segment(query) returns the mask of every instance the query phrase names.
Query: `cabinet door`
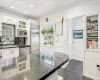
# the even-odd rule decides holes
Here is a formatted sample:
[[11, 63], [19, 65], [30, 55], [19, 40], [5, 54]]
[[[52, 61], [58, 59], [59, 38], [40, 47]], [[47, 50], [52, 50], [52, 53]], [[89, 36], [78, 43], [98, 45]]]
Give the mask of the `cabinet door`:
[[2, 49], [2, 55], [3, 59], [8, 59], [13, 58], [14, 50], [12, 49]]
[[18, 28], [21, 29], [26, 29], [27, 23], [27, 22], [23, 20], [19, 20], [18, 23]]
[[10, 48], [8, 49], [2, 49], [2, 56], [4, 59], [8, 59], [16, 57], [20, 56], [19, 55], [19, 48]]
[[2, 21], [3, 23], [16, 24], [16, 19], [8, 16], [2, 16]]
[[1, 49], [0, 51], [0, 57], [2, 54]]
[[13, 55], [14, 57], [18, 57], [19, 55], [19, 48], [14, 48], [14, 54]]

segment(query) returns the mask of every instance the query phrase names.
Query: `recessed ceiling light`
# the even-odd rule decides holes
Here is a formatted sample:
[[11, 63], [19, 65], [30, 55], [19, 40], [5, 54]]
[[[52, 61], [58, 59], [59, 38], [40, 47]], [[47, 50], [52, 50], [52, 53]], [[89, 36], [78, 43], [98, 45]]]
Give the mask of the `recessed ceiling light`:
[[33, 8], [34, 6], [35, 5], [31, 5], [29, 6]]
[[14, 6], [9, 6], [12, 8], [14, 8]]
[[24, 11], [24, 13], [27, 13], [27, 11]]

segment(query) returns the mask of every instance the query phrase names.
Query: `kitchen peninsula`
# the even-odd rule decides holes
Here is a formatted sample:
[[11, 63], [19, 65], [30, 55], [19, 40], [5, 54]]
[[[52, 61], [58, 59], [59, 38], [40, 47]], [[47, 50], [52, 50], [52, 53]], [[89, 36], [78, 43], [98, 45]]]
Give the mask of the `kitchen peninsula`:
[[58, 80], [58, 70], [65, 64], [69, 61], [69, 58], [66, 54], [55, 52], [56, 53], [52, 52], [41, 52], [39, 53], [35, 53], [31, 59], [30, 63], [28, 60], [28, 64], [29, 62], [30, 64], [31, 65], [26, 68], [30, 67], [30, 71], [29, 69], [26, 73], [25, 71], [24, 74], [20, 74], [24, 72], [20, 72], [19, 75], [16, 75], [11, 78], [10, 77], [4, 80]]

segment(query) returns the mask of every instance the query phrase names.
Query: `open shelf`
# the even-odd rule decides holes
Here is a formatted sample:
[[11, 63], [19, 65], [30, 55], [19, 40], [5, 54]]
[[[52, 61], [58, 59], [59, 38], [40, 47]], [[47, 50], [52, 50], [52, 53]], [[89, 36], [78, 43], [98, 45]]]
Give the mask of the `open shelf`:
[[90, 49], [93, 50], [91, 49], [95, 50], [93, 49], [97, 50], [98, 48], [98, 15], [94, 15], [92, 16], [87, 16], [86, 21], [86, 36], [87, 34], [86, 41], [86, 49]]
[[98, 23], [93, 23], [95, 24], [87, 24], [87, 27], [92, 26], [98, 25]]
[[89, 51], [96, 52], [100, 52], [100, 50], [96, 49], [85, 49], [85, 51]]
[[86, 32], [89, 34], [99, 33], [97, 32], [99, 31], [96, 31], [92, 32]]
[[41, 31], [42, 37], [42, 42], [41, 46], [46, 46], [50, 47], [54, 46], [54, 26], [52, 25], [48, 26], [45, 27], [45, 25]]
[[98, 37], [86, 37], [89, 39], [96, 39], [97, 38], [98, 40]]

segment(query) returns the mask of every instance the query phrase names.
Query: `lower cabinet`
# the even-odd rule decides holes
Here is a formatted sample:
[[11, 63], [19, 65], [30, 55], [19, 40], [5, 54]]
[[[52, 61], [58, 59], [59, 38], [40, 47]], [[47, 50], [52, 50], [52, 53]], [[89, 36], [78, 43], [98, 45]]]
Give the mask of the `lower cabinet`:
[[[2, 76], [3, 80], [7, 79], [14, 76], [18, 74], [22, 74], [27, 71], [29, 70], [30, 66], [29, 64], [30, 62], [29, 63], [30, 57], [29, 58], [30, 55], [27, 50], [30, 50], [26, 48], [21, 48], [19, 51], [19, 48], [4, 48], [6, 49], [1, 49], [2, 56], [1, 54], [2, 58], [1, 56], [3, 62], [1, 62], [2, 64], [0, 65], [4, 65], [0, 67], [0, 72]], [[19, 54], [23, 53], [22, 54], [22, 55]]]
[[2, 50], [0, 50], [0, 56], [2, 56]]
[[14, 57], [18, 57], [19, 55], [19, 48], [4, 48], [6, 49], [2, 49], [2, 57], [5, 59], [13, 58]]

